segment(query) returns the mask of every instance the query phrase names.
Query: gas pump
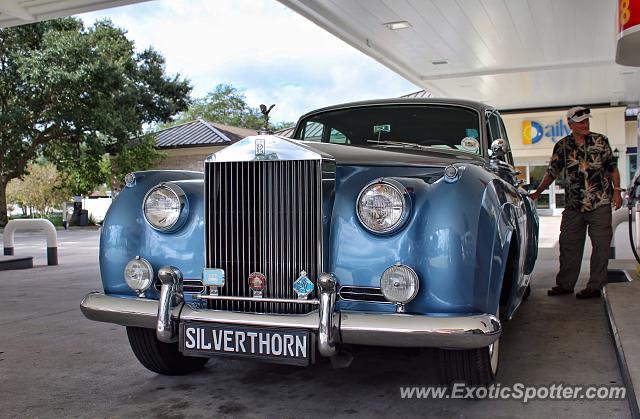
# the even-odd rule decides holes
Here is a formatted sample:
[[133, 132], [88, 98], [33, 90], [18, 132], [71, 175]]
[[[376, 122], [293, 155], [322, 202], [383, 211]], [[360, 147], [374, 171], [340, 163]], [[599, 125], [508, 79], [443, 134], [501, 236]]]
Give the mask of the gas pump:
[[637, 252], [636, 247], [634, 243], [633, 236], [632, 225], [634, 208], [638, 203], [640, 199], [640, 171], [638, 171], [634, 177], [630, 185], [628, 186], [627, 191], [625, 198], [627, 202], [629, 233], [629, 237], [631, 248], [636, 259], [640, 265], [640, 257]]

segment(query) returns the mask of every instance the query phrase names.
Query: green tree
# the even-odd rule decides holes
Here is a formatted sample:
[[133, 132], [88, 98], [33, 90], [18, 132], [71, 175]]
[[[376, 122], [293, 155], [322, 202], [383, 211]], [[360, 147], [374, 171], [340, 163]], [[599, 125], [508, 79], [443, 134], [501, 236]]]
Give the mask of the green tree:
[[[237, 127], [259, 130], [264, 127], [264, 119], [262, 114], [258, 108], [254, 108], [248, 105], [244, 94], [237, 88], [229, 84], [219, 84], [203, 98], [194, 99], [192, 103], [186, 111], [181, 113], [175, 120], [170, 123], [162, 125], [163, 128], [199, 119], [203, 119], [211, 122], [224, 124]], [[274, 131], [294, 126], [296, 122], [286, 122], [282, 122], [274, 123], [270, 122], [269, 128]]]
[[188, 81], [177, 75], [165, 76], [164, 58], [151, 48], [136, 54], [132, 42], [127, 39], [124, 31], [116, 27], [109, 21], [101, 21], [86, 29], [78, 19], [66, 18], [10, 28], [0, 29], [0, 226], [7, 222], [6, 187], [10, 180], [24, 175], [28, 162], [41, 155], [63, 168], [85, 165], [84, 172], [99, 173], [105, 152], [117, 155], [124, 150], [131, 139], [140, 136], [144, 124], [160, 123], [188, 107], [191, 88]]
[[69, 201], [72, 195], [70, 190], [67, 186], [64, 175], [60, 173], [52, 163], [47, 163], [43, 162], [28, 165], [28, 174], [21, 179], [14, 179], [7, 185], [7, 194], [9, 202], [16, 202], [24, 208], [33, 208], [38, 214], [45, 215], [49, 214], [54, 208], [63, 208], [65, 202]]
[[204, 119], [208, 121], [239, 127], [254, 129], [260, 129], [263, 125], [263, 118], [261, 112], [256, 108], [251, 108], [246, 102], [244, 94], [239, 90], [233, 86], [228, 84], [219, 84], [203, 98], [195, 99], [189, 108], [179, 116], [175, 123], [181, 123], [191, 121], [197, 119]]
[[[233, 86], [228, 84], [219, 84], [203, 98], [195, 99], [191, 105], [186, 111], [181, 113], [175, 121], [164, 126], [170, 126], [199, 119], [203, 119], [209, 121], [233, 126], [258, 130], [262, 128], [264, 124], [263, 116], [259, 109], [250, 107], [247, 103], [244, 94], [240, 90]], [[294, 122], [281, 122], [276, 124], [270, 123], [270, 128], [275, 131], [289, 126], [293, 126]]]
[[93, 191], [100, 185], [107, 184], [113, 193], [121, 190], [125, 174], [131, 172], [150, 169], [166, 158], [167, 154], [157, 150], [155, 146], [155, 138], [151, 132], [131, 141], [118, 152], [113, 151], [113, 154], [107, 154], [101, 155], [87, 150], [84, 144], [75, 151], [67, 154], [67, 159], [63, 164], [66, 183], [74, 195], [84, 195]]
[[108, 158], [108, 164], [109, 182], [112, 191], [116, 192], [121, 190], [125, 175], [130, 172], [141, 170], [145, 170], [155, 166], [161, 161], [167, 157], [167, 154], [159, 151], [155, 148], [155, 138], [153, 133], [149, 133], [131, 142], [128, 147], [124, 148], [117, 154]]

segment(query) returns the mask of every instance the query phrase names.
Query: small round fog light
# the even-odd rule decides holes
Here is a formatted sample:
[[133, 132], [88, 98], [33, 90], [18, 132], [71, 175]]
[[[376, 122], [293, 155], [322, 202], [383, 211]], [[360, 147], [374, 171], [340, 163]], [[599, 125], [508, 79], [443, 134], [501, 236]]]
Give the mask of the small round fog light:
[[124, 279], [129, 287], [140, 294], [149, 288], [153, 280], [153, 269], [150, 263], [146, 259], [136, 256], [136, 258], [128, 262], [124, 271]]
[[413, 300], [417, 294], [419, 289], [419, 280], [415, 271], [406, 265], [397, 264], [386, 269], [383, 273], [380, 282], [382, 292], [384, 296], [388, 301], [400, 304], [405, 304]]

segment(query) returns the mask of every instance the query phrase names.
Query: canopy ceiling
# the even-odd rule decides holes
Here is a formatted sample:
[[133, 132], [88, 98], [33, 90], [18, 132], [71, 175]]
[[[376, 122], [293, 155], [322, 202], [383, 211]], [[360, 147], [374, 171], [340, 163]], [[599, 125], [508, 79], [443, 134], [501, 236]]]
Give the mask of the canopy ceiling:
[[[616, 0], [277, 0], [437, 97], [456, 97], [486, 102], [503, 109], [519, 109], [587, 104], [638, 104], [640, 97], [640, 68], [619, 66], [614, 62], [616, 37], [615, 28]], [[139, 2], [145, 0], [0, 0], [0, 28]], [[404, 29], [390, 30], [385, 23], [406, 21], [410, 26]]]
[[[562, 106], [574, 104], [624, 103], [637, 104], [640, 99], [640, 71], [636, 68], [617, 65], [614, 60], [616, 37], [615, 24], [616, 0], [278, 0], [356, 48], [438, 97], [456, 97], [486, 102], [503, 109], [517, 109]], [[403, 29], [391, 30], [384, 24], [406, 21], [410, 26]]]

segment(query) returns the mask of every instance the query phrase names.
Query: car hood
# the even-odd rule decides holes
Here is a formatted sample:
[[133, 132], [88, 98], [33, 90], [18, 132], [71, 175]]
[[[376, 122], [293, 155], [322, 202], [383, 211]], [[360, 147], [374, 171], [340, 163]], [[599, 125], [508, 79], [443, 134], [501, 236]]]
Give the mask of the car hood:
[[299, 142], [321, 153], [331, 155], [339, 165], [406, 165], [429, 166], [445, 166], [449, 164], [465, 162], [478, 164], [484, 161], [481, 156], [476, 156], [460, 152], [440, 150], [435, 149], [431, 150], [421, 150], [396, 148], [376, 149], [372, 148], [337, 144], [302, 141]]

